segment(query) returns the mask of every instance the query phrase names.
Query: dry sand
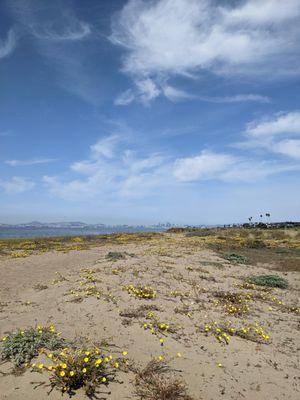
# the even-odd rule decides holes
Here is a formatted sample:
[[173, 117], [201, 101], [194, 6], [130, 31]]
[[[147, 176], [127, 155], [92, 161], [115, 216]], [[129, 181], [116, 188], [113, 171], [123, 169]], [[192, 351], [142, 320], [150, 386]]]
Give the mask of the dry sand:
[[[169, 364], [176, 370], [176, 374], [187, 382], [190, 395], [197, 399], [213, 400], [217, 399], [276, 400], [288, 399], [295, 400], [300, 398], [300, 365], [299, 360], [300, 336], [299, 316], [282, 309], [278, 306], [257, 300], [250, 304], [250, 313], [244, 319], [226, 315], [223, 308], [214, 304], [213, 292], [219, 290], [241, 291], [237, 288], [242, 278], [254, 274], [270, 273], [271, 265], [256, 266], [246, 265], [232, 265], [212, 251], [195, 246], [183, 246], [181, 235], [166, 235], [159, 239], [145, 243], [111, 244], [82, 251], [52, 252], [30, 256], [23, 259], [1, 258], [0, 263], [1, 284], [0, 291], [0, 336], [4, 335], [17, 328], [33, 326], [37, 324], [54, 324], [64, 337], [71, 339], [85, 336], [96, 342], [104, 338], [114, 345], [112, 352], [125, 349], [136, 365], [145, 366], [150, 359], [162, 355], [173, 358], [179, 351], [183, 357], [173, 359]], [[13, 375], [10, 362], [0, 365], [0, 399], [24, 400], [61, 399], [61, 393], [55, 390], [49, 395], [43, 386], [35, 388], [34, 382], [48, 382], [49, 375], [27, 371], [19, 376]], [[229, 344], [219, 343], [213, 334], [206, 334], [202, 331], [206, 323], [229, 320], [239, 323], [242, 319], [259, 322], [271, 338], [266, 343], [258, 343], [238, 337], [232, 337]], [[146, 318], [124, 318], [119, 313], [128, 308], [135, 308], [143, 304], [157, 305], [161, 311], [156, 312], [162, 321], [182, 326], [175, 335], [166, 335], [163, 347], [159, 342], [158, 337], [142, 327]], [[89, 295], [80, 302], [69, 302], [73, 297], [64, 293], [79, 286], [80, 274], [84, 268], [93, 269], [97, 287], [105, 294], [99, 299]], [[286, 304], [297, 305], [300, 287], [299, 272], [275, 272], [286, 278], [291, 286], [288, 290], [274, 289], [272, 293]], [[109, 386], [111, 393], [107, 399], [134, 399], [134, 373], [119, 372], [119, 380], [124, 383], [114, 383]], [[157, 297], [153, 300], [135, 299], [122, 289], [127, 284], [150, 285], [157, 290]], [[127, 252], [126, 258], [113, 262], [104, 258], [109, 251]], [[184, 300], [169, 293], [176, 290], [190, 294]], [[57, 277], [56, 271], [63, 275], [67, 280], [52, 284]], [[86, 398], [80, 390], [73, 398], [78, 399]], [[195, 296], [194, 284], [204, 289]], [[186, 313], [176, 313], [174, 309], [186, 308]], [[37, 284], [48, 286], [39, 291]]]

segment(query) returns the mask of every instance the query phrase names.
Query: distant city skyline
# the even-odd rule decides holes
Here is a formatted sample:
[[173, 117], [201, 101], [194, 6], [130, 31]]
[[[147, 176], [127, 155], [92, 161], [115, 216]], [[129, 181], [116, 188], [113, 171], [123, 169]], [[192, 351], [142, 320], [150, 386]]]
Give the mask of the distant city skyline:
[[247, 222], [251, 216], [258, 221], [260, 213], [269, 213], [274, 221], [300, 221], [300, 2], [296, 0], [217, 0], [127, 0], [83, 2], [79, 0], [5, 0], [0, 3], [0, 73], [2, 77], [0, 95], [0, 222], [13, 224], [34, 221], [81, 221], [89, 223], [148, 225], [166, 221], [176, 224], [223, 224]]

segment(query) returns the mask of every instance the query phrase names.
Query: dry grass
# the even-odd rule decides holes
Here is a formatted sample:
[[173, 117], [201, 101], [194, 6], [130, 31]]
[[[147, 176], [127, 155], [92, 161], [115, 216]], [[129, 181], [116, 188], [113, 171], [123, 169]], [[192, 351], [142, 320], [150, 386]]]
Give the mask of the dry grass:
[[150, 311], [157, 311], [161, 310], [155, 305], [149, 304], [145, 304], [135, 308], [131, 308], [120, 311], [119, 315], [123, 317], [130, 318], [145, 318], [149, 312]]
[[193, 400], [187, 393], [187, 387], [184, 381], [178, 379], [171, 375], [169, 367], [160, 361], [151, 360], [144, 369], [137, 374], [135, 381], [135, 390], [136, 394], [140, 399], [147, 400]]

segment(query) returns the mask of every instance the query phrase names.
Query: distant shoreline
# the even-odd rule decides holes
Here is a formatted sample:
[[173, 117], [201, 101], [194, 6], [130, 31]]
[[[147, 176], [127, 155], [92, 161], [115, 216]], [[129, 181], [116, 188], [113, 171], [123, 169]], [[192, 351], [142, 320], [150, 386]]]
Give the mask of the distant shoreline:
[[167, 228], [152, 227], [154, 228], [148, 227], [115, 227], [93, 228], [58, 228], [36, 227], [0, 227], [0, 239], [6, 239], [37, 238], [46, 237], [75, 236], [98, 235], [105, 234], [126, 233], [149, 232], [164, 232]]

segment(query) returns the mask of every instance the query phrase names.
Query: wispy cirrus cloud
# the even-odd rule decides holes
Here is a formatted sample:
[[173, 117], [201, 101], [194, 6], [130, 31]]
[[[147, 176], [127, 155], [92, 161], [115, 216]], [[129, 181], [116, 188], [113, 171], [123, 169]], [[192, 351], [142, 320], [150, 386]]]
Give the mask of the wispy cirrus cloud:
[[33, 35], [39, 39], [54, 41], [58, 42], [69, 41], [76, 41], [81, 40], [89, 36], [92, 32], [91, 27], [88, 23], [81, 21], [77, 19], [73, 16], [69, 16], [66, 18], [62, 18], [57, 21], [49, 21], [44, 24], [37, 24], [32, 26], [32, 31]]
[[225, 75], [233, 78], [238, 75], [274, 77], [300, 74], [299, 61], [300, 57], [298, 44], [300, 37], [300, 6], [298, 0], [287, 0], [284, 4], [279, 0], [248, 0], [223, 6], [211, 0], [159, 0], [151, 2], [140, 0], [130, 0], [113, 19], [111, 41], [125, 50], [122, 68], [123, 72], [131, 76], [134, 83], [137, 98], [144, 96], [150, 100], [164, 93], [161, 83], [162, 79], [179, 76], [198, 76], [203, 71], [208, 71], [218, 75]]
[[5, 163], [13, 167], [24, 166], [28, 166], [42, 164], [46, 164], [51, 163], [57, 161], [57, 159], [51, 158], [33, 158], [35, 159], [23, 160], [6, 160]]
[[204, 96], [191, 94], [185, 91], [181, 90], [169, 85], [165, 85], [162, 89], [164, 95], [171, 101], [175, 102], [187, 99], [192, 100], [200, 100], [205, 102], [214, 103], [234, 103], [249, 102], [268, 103], [271, 101], [267, 96], [263, 96], [255, 94], [239, 94], [231, 96]]
[[6, 38], [2, 39], [0, 37], [0, 59], [9, 56], [14, 50], [16, 48], [17, 40], [16, 34], [14, 30], [12, 29], [10, 29], [7, 34]]
[[20, 25], [24, 29], [30, 34], [41, 40], [61, 42], [66, 41], [79, 41], [89, 36], [92, 32], [92, 28], [90, 24], [79, 19], [76, 15], [71, 5], [59, 0], [54, 0], [50, 2], [43, 0], [38, 1], [36, 0], [13, 0], [6, 3], [12, 14]]
[[86, 44], [93, 39], [93, 28], [91, 24], [81, 19], [77, 16], [71, 3], [58, 0], [48, 1], [43, 0], [39, 1], [33, 0], [7, 2], [8, 7], [13, 17], [16, 21], [20, 32], [26, 39], [31, 41], [39, 53], [49, 61], [49, 65], [56, 73], [56, 80], [63, 89], [70, 93], [74, 94], [88, 103], [94, 105], [98, 105], [100, 99], [99, 88], [96, 87], [94, 80], [89, 69], [89, 61], [92, 59], [91, 54], [91, 47]]
[[31, 190], [35, 185], [35, 183], [30, 179], [22, 177], [19, 177], [15, 176], [10, 179], [6, 180], [4, 180], [0, 179], [0, 189], [2, 189], [6, 194], [10, 195], [18, 194]]
[[161, 86], [155, 85], [153, 81], [149, 79], [142, 81], [137, 84], [135, 89], [129, 89], [120, 94], [115, 101], [115, 105], [126, 106], [135, 101], [138, 101], [146, 105], [156, 98], [162, 95], [166, 97], [169, 100], [175, 103], [187, 100], [198, 100], [210, 103], [237, 103], [246, 102], [269, 103], [271, 101], [269, 97], [256, 94], [239, 94], [231, 96], [204, 96], [193, 94], [175, 87], [168, 84], [162, 84]]

